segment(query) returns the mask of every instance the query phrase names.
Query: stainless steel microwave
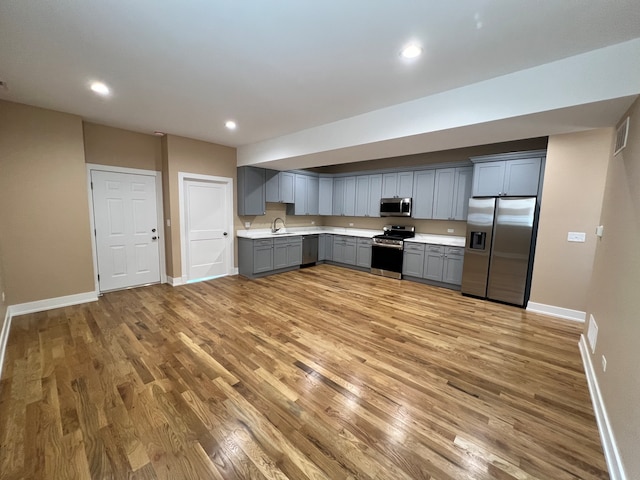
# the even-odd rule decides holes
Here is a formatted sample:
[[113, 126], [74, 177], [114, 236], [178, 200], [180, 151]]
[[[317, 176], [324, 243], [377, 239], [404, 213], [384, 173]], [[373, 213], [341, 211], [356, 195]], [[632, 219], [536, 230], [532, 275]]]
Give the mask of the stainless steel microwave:
[[380, 217], [410, 217], [412, 210], [412, 198], [382, 198], [380, 202]]

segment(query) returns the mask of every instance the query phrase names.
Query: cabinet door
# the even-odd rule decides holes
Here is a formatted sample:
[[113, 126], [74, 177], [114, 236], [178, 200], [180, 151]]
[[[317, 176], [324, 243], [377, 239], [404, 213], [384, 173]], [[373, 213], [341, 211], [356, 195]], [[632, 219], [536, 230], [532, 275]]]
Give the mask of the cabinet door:
[[356, 265], [362, 267], [367, 268], [371, 268], [371, 251], [372, 245], [371, 239], [365, 238], [358, 238], [357, 242]]
[[265, 182], [265, 192], [266, 202], [280, 202], [280, 186], [279, 177], [280, 173], [279, 171], [267, 169], [265, 172], [266, 179]]
[[401, 198], [411, 198], [413, 195], [413, 182], [414, 172], [398, 172], [397, 189], [397, 196]]
[[392, 198], [397, 196], [397, 191], [398, 173], [386, 173], [382, 175], [382, 198]]
[[298, 236], [296, 240], [292, 238], [290, 242], [287, 247], [287, 265], [288, 267], [301, 265], [302, 261], [302, 240]]
[[345, 263], [345, 254], [346, 242], [342, 236], [334, 236], [333, 247], [333, 261], [340, 263]]
[[286, 268], [288, 265], [288, 245], [285, 243], [280, 244], [276, 243], [273, 248], [273, 269]]
[[356, 177], [354, 176], [352, 177], [345, 177], [344, 202], [343, 214], [346, 216], [355, 216], [355, 207], [356, 185]]
[[294, 182], [295, 174], [288, 172], [280, 172], [280, 201], [284, 203], [295, 203], [294, 193], [295, 189], [294, 186]]
[[238, 215], [266, 215], [265, 194], [265, 169], [254, 167], [240, 167], [237, 169], [238, 175]]
[[368, 216], [373, 217], [380, 217], [380, 200], [382, 197], [382, 174], [369, 175], [369, 185], [368, 212]]
[[498, 196], [503, 193], [503, 189], [505, 170], [505, 162], [500, 161], [490, 162], [476, 163], [474, 166], [472, 196]]
[[333, 253], [334, 235], [326, 235], [325, 246], [325, 260], [328, 261], [333, 261], [334, 256]]
[[445, 256], [443, 270], [443, 282], [444, 282], [456, 285], [461, 285], [462, 278], [463, 264], [464, 255], [450, 254], [445, 253]]
[[254, 246], [254, 260], [253, 273], [260, 273], [267, 272], [273, 270], [273, 246]]
[[369, 198], [370, 178], [368, 175], [356, 176], [356, 189], [355, 212], [355, 216], [362, 216], [360, 217], [368, 216]]
[[318, 240], [318, 261], [324, 261], [326, 258], [326, 245], [327, 235], [325, 234], [320, 234]]
[[436, 170], [434, 193], [433, 214], [433, 219], [448, 220], [452, 218], [454, 190], [455, 182], [455, 168], [449, 168], [447, 169], [440, 169]]
[[333, 184], [333, 215], [344, 215], [345, 184], [345, 177], [340, 178], [335, 178]]
[[347, 237], [345, 241], [344, 259], [343, 263], [351, 265], [356, 265], [357, 257], [357, 243], [355, 237]]
[[333, 178], [323, 177], [319, 179], [319, 215], [327, 215], [329, 216], [334, 214], [333, 209]]
[[541, 158], [534, 158], [530, 159], [524, 159], [505, 161], [505, 174], [503, 191], [505, 195], [516, 196], [536, 196], [538, 192], [538, 187], [540, 174]]
[[415, 171], [414, 178], [413, 201], [413, 218], [424, 219], [431, 219], [433, 215], [433, 207], [435, 180], [435, 170]]
[[471, 193], [473, 169], [472, 167], [461, 167], [456, 168], [452, 218], [455, 220], [467, 220], [467, 216], [469, 200]]
[[425, 254], [423, 278], [438, 281], [442, 281], [444, 258], [444, 247], [432, 246], [427, 245]]
[[307, 207], [307, 215], [319, 215], [319, 181], [318, 177], [313, 177], [309, 176], [307, 179], [307, 199], [306, 203]]
[[304, 175], [296, 174], [295, 177], [294, 209], [294, 215], [305, 215], [307, 212], [307, 177]]
[[405, 243], [403, 263], [403, 275], [411, 276], [419, 278], [423, 278], [425, 253], [424, 245], [409, 245]]

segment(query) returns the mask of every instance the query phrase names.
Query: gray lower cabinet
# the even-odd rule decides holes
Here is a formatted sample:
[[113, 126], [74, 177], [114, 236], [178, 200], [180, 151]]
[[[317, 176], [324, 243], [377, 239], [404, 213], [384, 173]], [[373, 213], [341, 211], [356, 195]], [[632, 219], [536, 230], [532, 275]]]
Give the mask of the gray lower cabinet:
[[370, 238], [357, 238], [356, 245], [357, 245], [356, 260], [356, 265], [367, 269], [371, 268], [371, 263], [372, 241]]
[[326, 260], [326, 248], [327, 234], [320, 234], [318, 237], [318, 262], [322, 262]]
[[405, 242], [403, 256], [403, 275], [419, 278], [423, 277], [425, 253], [425, 244], [417, 244]]
[[292, 236], [290, 237], [285, 237], [275, 238], [274, 241], [273, 270], [297, 266], [302, 263], [302, 236]]
[[462, 275], [462, 269], [464, 257], [464, 248], [429, 244], [422, 244], [406, 242], [404, 246], [403, 269], [403, 276], [410, 277], [416, 279], [422, 279], [439, 284], [454, 285], [458, 286], [461, 285]]
[[357, 244], [356, 237], [345, 236], [339, 235], [335, 235], [333, 239], [333, 254], [332, 261], [348, 265], [356, 265], [357, 257]]
[[299, 266], [302, 262], [302, 236], [260, 239], [256, 239], [238, 238], [239, 249], [238, 256], [238, 269], [240, 274], [247, 277], [262, 276], [270, 272], [288, 268], [293, 268]]

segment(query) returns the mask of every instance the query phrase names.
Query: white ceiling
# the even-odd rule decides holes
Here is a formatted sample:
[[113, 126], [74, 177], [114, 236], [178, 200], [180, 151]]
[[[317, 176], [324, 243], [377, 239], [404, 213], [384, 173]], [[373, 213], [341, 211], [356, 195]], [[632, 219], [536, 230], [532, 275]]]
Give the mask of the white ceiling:
[[[232, 146], [259, 145], [290, 134], [477, 83], [640, 37], [640, 2], [636, 0], [538, 0], [534, 2], [507, 0], [315, 0], [186, 0], [178, 1], [138, 0], [82, 1], [72, 0], [0, 1], [0, 79], [8, 83], [9, 90], [0, 92], [0, 98], [76, 114], [90, 121], [150, 133], [156, 130]], [[409, 62], [397, 55], [407, 41], [418, 41], [424, 48], [423, 57]], [[92, 80], [102, 80], [114, 90], [109, 98], [99, 98], [86, 88]], [[226, 119], [236, 119], [239, 128], [231, 133], [223, 127]], [[618, 102], [615, 112], [605, 108], [608, 121], [630, 102]], [[313, 164], [331, 164], [329, 156], [316, 156]], [[527, 137], [546, 133], [534, 129], [517, 133]], [[481, 134], [471, 135], [478, 143], [488, 143]]]

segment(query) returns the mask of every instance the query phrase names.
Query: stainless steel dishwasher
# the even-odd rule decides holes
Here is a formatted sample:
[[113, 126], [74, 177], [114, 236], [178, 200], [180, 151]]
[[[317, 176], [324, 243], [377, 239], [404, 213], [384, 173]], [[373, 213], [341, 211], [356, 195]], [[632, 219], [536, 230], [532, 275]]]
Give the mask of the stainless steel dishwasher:
[[308, 266], [315, 265], [318, 260], [318, 249], [319, 235], [315, 234], [316, 235], [302, 235], [302, 266]]

